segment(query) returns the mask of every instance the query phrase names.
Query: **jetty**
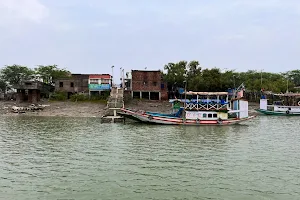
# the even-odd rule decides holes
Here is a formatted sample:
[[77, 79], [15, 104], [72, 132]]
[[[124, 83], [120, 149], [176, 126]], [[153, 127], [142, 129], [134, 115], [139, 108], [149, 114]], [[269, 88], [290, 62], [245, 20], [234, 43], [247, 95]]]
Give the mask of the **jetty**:
[[102, 117], [102, 122], [111, 122], [113, 123], [118, 122], [122, 122], [124, 121], [124, 117], [117, 114], [123, 107], [124, 109], [124, 92], [123, 88], [112, 87], [111, 90], [110, 95], [107, 102], [107, 113], [106, 115]]

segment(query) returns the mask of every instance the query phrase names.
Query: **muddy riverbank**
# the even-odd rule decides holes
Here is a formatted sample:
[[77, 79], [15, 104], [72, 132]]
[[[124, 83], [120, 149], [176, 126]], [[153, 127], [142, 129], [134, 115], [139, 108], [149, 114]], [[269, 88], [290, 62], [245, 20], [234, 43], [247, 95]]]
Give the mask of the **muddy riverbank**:
[[[99, 117], [103, 116], [107, 114], [106, 104], [102, 102], [86, 102], [54, 101], [54, 102], [45, 100], [38, 103], [47, 106], [43, 110], [37, 111], [26, 111], [23, 113], [12, 113], [12, 107], [15, 106], [26, 107], [30, 105], [25, 103], [18, 104], [14, 101], [0, 101], [0, 115], [11, 116], [25, 115], [28, 116], [48, 116], [71, 117]], [[126, 102], [125, 107], [130, 109], [150, 111], [155, 112], [167, 113], [171, 113], [172, 109], [172, 105], [167, 101], [159, 101], [137, 100], [130, 100], [132, 101]], [[255, 113], [254, 109], [260, 106], [256, 103], [249, 103], [249, 114]]]
[[15, 101], [4, 101], [6, 102], [1, 101], [0, 104], [0, 115], [13, 116], [19, 115], [36, 116], [49, 116], [72, 117], [100, 117], [104, 115], [106, 110], [106, 108], [105, 110], [106, 104], [101, 103], [97, 102], [71, 102], [67, 101], [63, 102], [52, 102], [47, 101], [39, 102], [39, 104], [47, 106], [42, 110], [36, 111], [25, 111], [25, 113], [13, 113], [12, 110], [12, 106], [26, 107], [30, 105], [31, 104], [26, 104], [24, 103], [20, 104], [16, 104]]

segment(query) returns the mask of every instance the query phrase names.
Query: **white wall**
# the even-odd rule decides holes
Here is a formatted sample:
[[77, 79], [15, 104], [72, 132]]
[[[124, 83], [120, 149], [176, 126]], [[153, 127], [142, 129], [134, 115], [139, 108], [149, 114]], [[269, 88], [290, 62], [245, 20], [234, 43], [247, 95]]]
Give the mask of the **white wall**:
[[239, 99], [239, 104], [240, 116], [238, 117], [243, 118], [247, 118], [249, 116], [248, 111], [248, 101], [240, 100]]
[[265, 110], [267, 110], [267, 106], [268, 100], [266, 99], [260, 99], [260, 109]]

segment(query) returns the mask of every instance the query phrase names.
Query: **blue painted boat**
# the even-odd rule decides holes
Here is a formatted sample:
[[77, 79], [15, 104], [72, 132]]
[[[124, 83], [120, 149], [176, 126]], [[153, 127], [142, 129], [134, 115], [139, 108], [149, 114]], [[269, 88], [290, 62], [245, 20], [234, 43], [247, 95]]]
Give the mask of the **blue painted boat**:
[[180, 117], [184, 109], [185, 108], [180, 107], [182, 108], [178, 108], [180, 109], [175, 113], [168, 114], [156, 112], [151, 112], [147, 111], [146, 114], [153, 115], [151, 116], [164, 117]]
[[[134, 111], [126, 108], [122, 108], [119, 114], [125, 117], [141, 122], [145, 123], [158, 124], [181, 125], [228, 125], [235, 124], [252, 119], [256, 116], [249, 116], [248, 111], [248, 101], [240, 97], [233, 99], [229, 102], [228, 99], [228, 92], [187, 92], [187, 95], [197, 95], [197, 101], [191, 101], [187, 99], [183, 101], [177, 99], [169, 101], [173, 104], [173, 110], [179, 110], [173, 113], [169, 114], [156, 112], [142, 111], [144, 110]], [[213, 97], [217, 96], [217, 99], [210, 99], [211, 95]], [[182, 103], [184, 103], [184, 107], [182, 107]]]

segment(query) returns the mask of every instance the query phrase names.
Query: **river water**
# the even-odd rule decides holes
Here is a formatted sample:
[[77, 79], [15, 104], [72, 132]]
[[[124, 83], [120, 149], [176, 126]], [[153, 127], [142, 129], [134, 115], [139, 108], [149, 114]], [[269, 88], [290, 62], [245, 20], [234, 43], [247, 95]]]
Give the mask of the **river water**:
[[296, 117], [273, 117], [261, 116], [242, 125], [215, 127], [191, 127], [146, 125], [131, 123], [125, 124], [100, 124], [100, 120], [96, 118], [61, 118], [39, 117], [0, 117], [0, 199], [24, 200], [43, 199], [51, 200], [92, 199], [128, 199], [132, 200], [151, 199], [219, 199], [253, 200], [266, 199], [279, 200], [300, 199], [300, 120]]

